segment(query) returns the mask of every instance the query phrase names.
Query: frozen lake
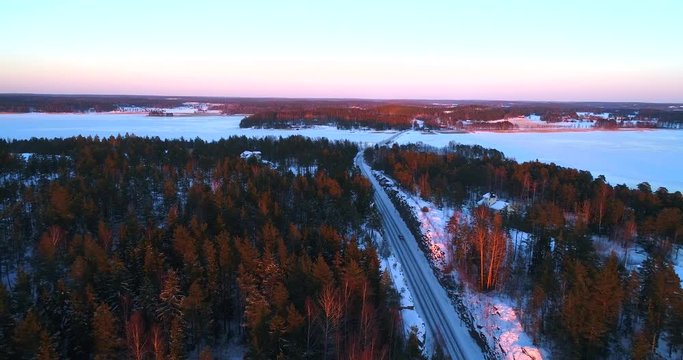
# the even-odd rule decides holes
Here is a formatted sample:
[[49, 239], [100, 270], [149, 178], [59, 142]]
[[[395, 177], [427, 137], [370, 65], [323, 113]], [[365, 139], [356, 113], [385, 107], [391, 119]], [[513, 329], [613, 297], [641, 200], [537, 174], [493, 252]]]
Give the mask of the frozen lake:
[[0, 114], [0, 138], [28, 139], [32, 137], [42, 137], [49, 138], [78, 136], [76, 135], [106, 137], [119, 135], [132, 134], [143, 137], [178, 138], [193, 139], [197, 137], [208, 141], [235, 136], [261, 137], [272, 136], [288, 136], [299, 135], [315, 138], [325, 137], [331, 140], [353, 140], [372, 144], [385, 139], [396, 132], [338, 130], [334, 127], [322, 126], [297, 130], [259, 129], [245, 129], [238, 127], [243, 116], [196, 116], [150, 117], [144, 114], [111, 114], [107, 113], [77, 114], [48, 114], [30, 113], [28, 114]]
[[[594, 176], [603, 174], [610, 183], [634, 186], [647, 180], [655, 190], [662, 185], [671, 191], [683, 191], [683, 131], [669, 130], [652, 130], [648, 131], [613, 131], [526, 133], [504, 133], [482, 132], [463, 134], [426, 134], [415, 131], [408, 132], [395, 139], [399, 143], [421, 142], [435, 146], [445, 146], [451, 141], [467, 144], [477, 144], [502, 151], [508, 156], [521, 161], [537, 160], [591, 171]], [[300, 130], [242, 129], [238, 126], [242, 116], [154, 117], [138, 114], [34, 114], [0, 114], [0, 138], [27, 139], [33, 137], [68, 137], [77, 135], [106, 137], [126, 133], [142, 136], [158, 136], [162, 138], [175, 138], [216, 140], [234, 135], [252, 137], [301, 135], [313, 138], [325, 137], [331, 140], [348, 140], [370, 144], [381, 141], [396, 133], [395, 131], [360, 131], [342, 130], [324, 126]]]
[[633, 187], [642, 182], [649, 182], [654, 191], [659, 187], [665, 187], [670, 191], [683, 191], [683, 130], [647, 130], [645, 131], [597, 131], [575, 132], [515, 132], [507, 133], [479, 132], [463, 134], [426, 134], [419, 132], [409, 132], [400, 136], [396, 141], [400, 143], [422, 142], [437, 147], [445, 146], [451, 141], [469, 145], [476, 144], [501, 151], [507, 156], [520, 161], [538, 160], [544, 162], [591, 171], [594, 177], [604, 174], [609, 184], [626, 184]]

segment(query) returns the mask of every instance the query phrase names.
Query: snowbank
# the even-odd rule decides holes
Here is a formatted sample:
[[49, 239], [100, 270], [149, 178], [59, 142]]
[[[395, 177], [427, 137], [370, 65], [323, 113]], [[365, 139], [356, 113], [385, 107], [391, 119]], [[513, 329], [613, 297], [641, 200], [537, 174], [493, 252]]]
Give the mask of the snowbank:
[[402, 267], [394, 255], [390, 255], [389, 257], [381, 259], [380, 267], [384, 271], [388, 271], [395, 287], [399, 293], [401, 298], [400, 302], [401, 310], [401, 315], [403, 322], [405, 333], [409, 334], [412, 328], [417, 328], [417, 338], [424, 344], [426, 339], [425, 323], [414, 308], [414, 304], [412, 295], [406, 284]]
[[534, 345], [532, 341], [522, 328], [520, 320], [514, 308], [513, 301], [510, 299], [497, 296], [491, 296], [475, 292], [467, 288], [462, 292], [463, 302], [469, 307], [472, 316], [479, 321], [478, 325], [490, 344], [497, 345], [496, 352], [500, 351], [503, 358], [511, 360], [526, 359], [534, 359], [539, 360], [543, 358], [543, 351]]

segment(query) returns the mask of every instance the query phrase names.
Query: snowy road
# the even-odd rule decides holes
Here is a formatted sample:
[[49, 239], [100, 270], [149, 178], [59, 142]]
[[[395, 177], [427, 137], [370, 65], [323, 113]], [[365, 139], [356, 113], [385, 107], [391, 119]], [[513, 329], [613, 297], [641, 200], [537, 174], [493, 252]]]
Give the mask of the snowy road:
[[403, 268], [407, 284], [413, 296], [416, 310], [425, 323], [428, 344], [440, 343], [445, 353], [454, 359], [480, 359], [485, 358], [480, 348], [472, 338], [465, 324], [460, 319], [446, 292], [438, 281], [424, 255], [418, 247], [416, 241], [386, 193], [372, 174], [370, 167], [364, 162], [362, 151], [355, 157], [355, 162], [362, 172], [370, 181], [375, 191], [375, 201], [381, 216], [384, 229], [384, 237], [401, 264]]

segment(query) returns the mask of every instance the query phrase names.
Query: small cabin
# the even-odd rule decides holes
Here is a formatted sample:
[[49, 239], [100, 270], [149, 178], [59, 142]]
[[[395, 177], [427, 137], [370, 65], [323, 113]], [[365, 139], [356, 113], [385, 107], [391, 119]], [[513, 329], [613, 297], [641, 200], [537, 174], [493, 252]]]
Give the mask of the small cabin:
[[252, 158], [252, 157], [255, 158], [260, 161], [262, 156], [261, 152], [259, 151], [243, 151], [240, 155], [241, 158], [246, 160]]
[[477, 202], [478, 205], [485, 205], [493, 210], [500, 211], [508, 209], [509, 203], [505, 201], [499, 199], [495, 193], [487, 193], [482, 196], [482, 199]]
[[157, 109], [149, 111], [148, 116], [157, 117], [171, 117], [175, 115], [171, 112], [166, 112], [165, 110], [161, 109]]

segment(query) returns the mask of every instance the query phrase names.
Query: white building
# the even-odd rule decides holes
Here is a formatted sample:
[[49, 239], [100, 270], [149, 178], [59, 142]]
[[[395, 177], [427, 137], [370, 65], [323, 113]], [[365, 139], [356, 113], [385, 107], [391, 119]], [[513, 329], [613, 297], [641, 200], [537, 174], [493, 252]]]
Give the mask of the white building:
[[245, 151], [241, 153], [240, 157], [245, 160], [254, 157], [260, 161], [262, 155], [260, 151]]
[[478, 205], [485, 205], [493, 210], [497, 211], [508, 210], [509, 203], [505, 201], [498, 199], [497, 195], [492, 193], [487, 193], [482, 196], [482, 199], [477, 202]]

